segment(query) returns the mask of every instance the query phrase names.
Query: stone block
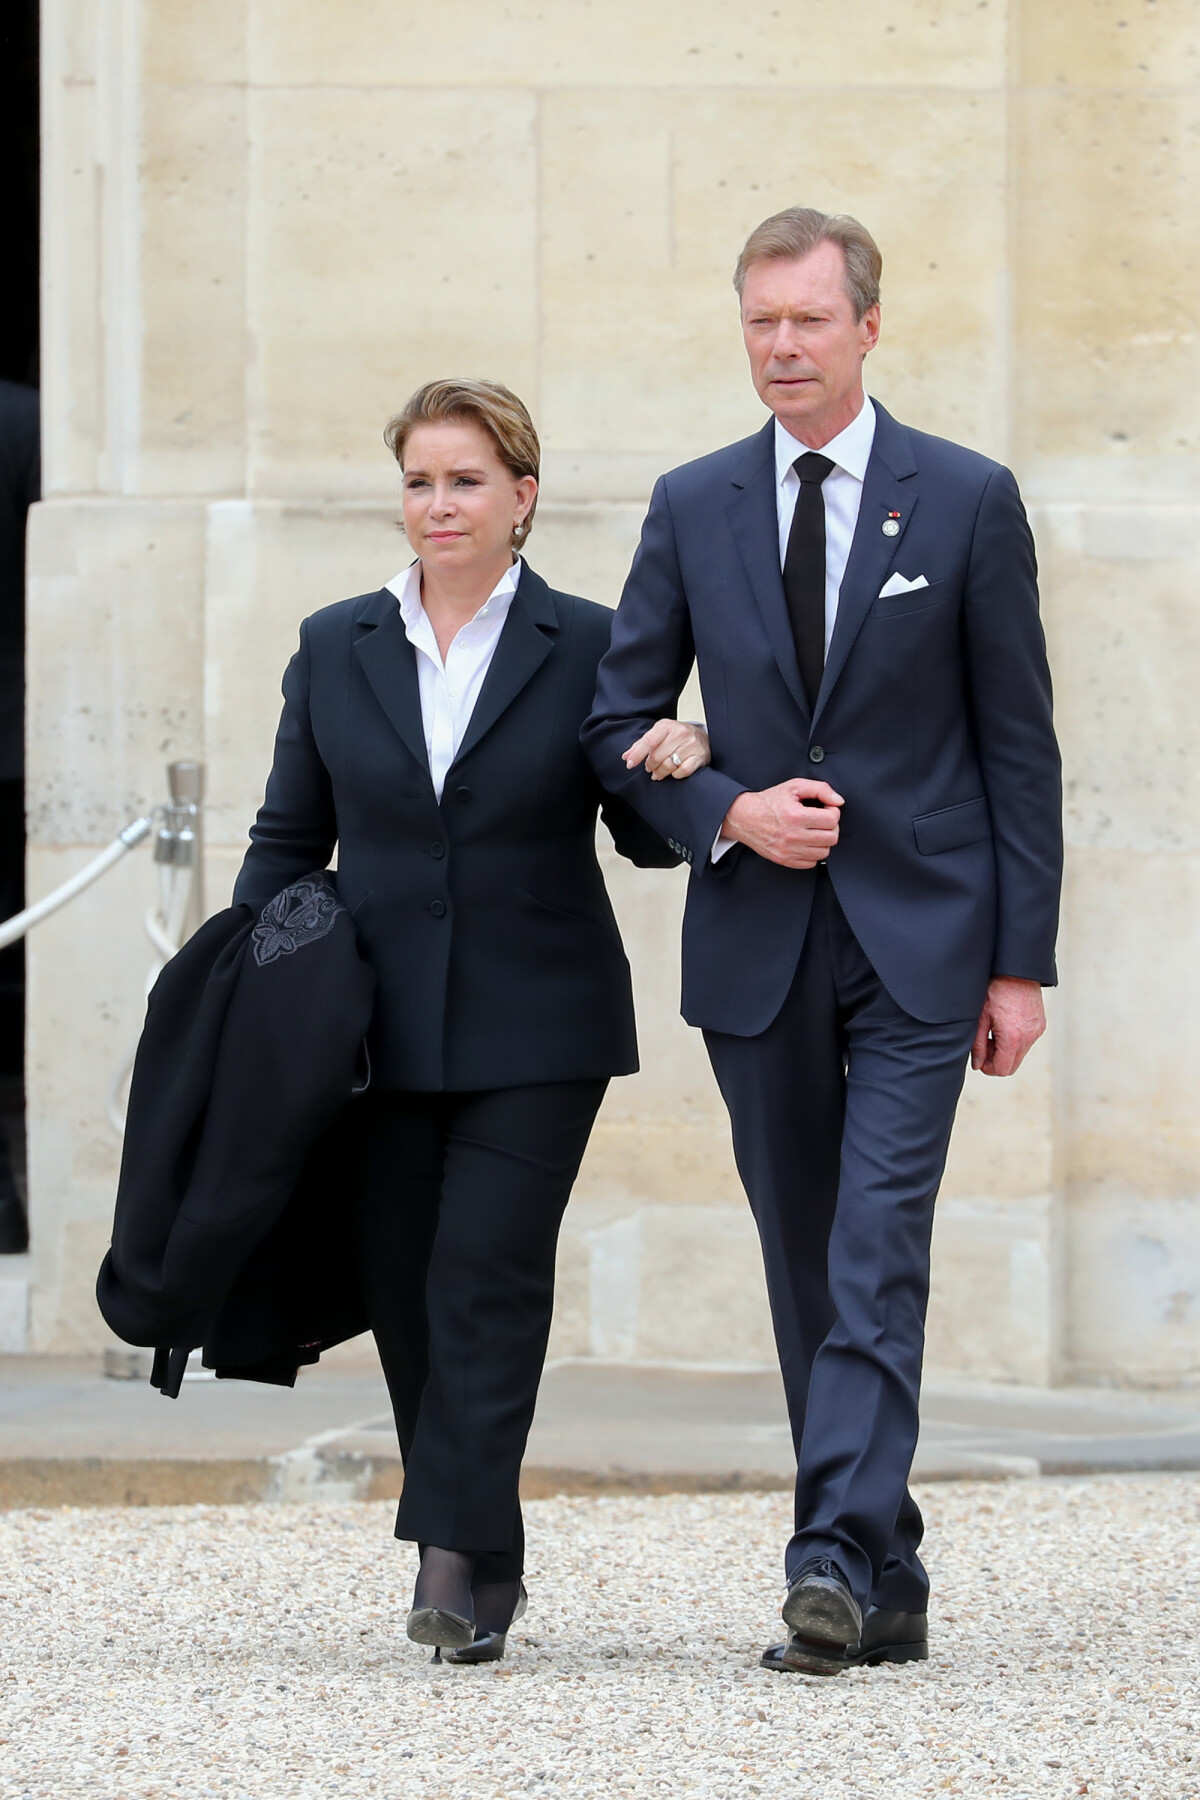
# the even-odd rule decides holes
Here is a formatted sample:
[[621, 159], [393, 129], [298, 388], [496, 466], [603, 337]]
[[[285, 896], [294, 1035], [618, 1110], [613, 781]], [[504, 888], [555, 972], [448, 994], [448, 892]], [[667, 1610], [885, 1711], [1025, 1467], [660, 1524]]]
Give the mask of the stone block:
[[[0, 1275], [0, 1355], [24, 1354], [28, 1349], [29, 1292], [30, 1286], [28, 1275], [7, 1273]], [[18, 1258], [8, 1256], [5, 1260], [6, 1271]]]
[[1046, 993], [1050, 1029], [1014, 1076], [1001, 1079], [981, 1075], [967, 1069], [938, 1206], [950, 1199], [967, 1200], [982, 1193], [997, 1204], [1022, 1202], [1051, 1188], [1056, 1178], [1054, 1161], [1056, 1022], [1061, 1005], [1053, 992]]
[[1197, 1115], [1195, 1071], [1200, 1050], [1200, 857], [1195, 854], [1136, 854], [1091, 849], [1073, 851], [1069, 859], [1064, 912], [1063, 982], [1067, 1001], [1058, 1020], [1062, 1085], [1057, 1112], [1058, 1154], [1074, 1195], [1098, 1191], [1144, 1196], [1148, 1204], [1183, 1200], [1200, 1190], [1200, 1120]]
[[245, 83], [247, 75], [247, 0], [149, 0], [140, 7], [142, 68], [146, 82], [172, 85]]
[[1200, 1190], [1149, 1197], [1142, 1186], [1129, 1190], [1119, 1176], [1070, 1199], [1066, 1212], [1070, 1373], [1073, 1380], [1139, 1386], [1187, 1384], [1200, 1381]]
[[565, 1318], [552, 1343], [559, 1355], [586, 1353], [603, 1360], [700, 1363], [718, 1366], [762, 1366], [775, 1360], [758, 1241], [748, 1209], [743, 1205], [626, 1206], [618, 1201], [575, 1200], [568, 1210], [560, 1259], [560, 1307]]
[[1036, 87], [1145, 90], [1193, 86], [1200, 80], [1200, 11], [1193, 0], [1167, 6], [1148, 0], [1130, 6], [1126, 0], [1076, 0], [1048, 7], [1039, 0], [1022, 0], [1021, 5], [1010, 5], [1018, 49], [1017, 80]]
[[1047, 1386], [1058, 1379], [1062, 1364], [1061, 1338], [1063, 1269], [1059, 1202], [1052, 1194], [999, 1202], [986, 1193], [974, 1197], [940, 1198], [935, 1215], [930, 1299], [925, 1359], [930, 1372], [945, 1372]]
[[111, 1239], [112, 1199], [88, 1213], [64, 1219], [57, 1247], [58, 1258], [52, 1279], [40, 1279], [32, 1295], [29, 1348], [33, 1353], [75, 1355], [94, 1353], [115, 1341], [100, 1313], [95, 1298], [96, 1276]]
[[618, 602], [640, 535], [645, 505], [555, 503], [551, 496], [556, 485], [554, 475], [544, 471], [539, 504], [528, 552], [529, 562], [554, 588], [612, 606]]
[[253, 341], [251, 453], [253, 491], [273, 496], [391, 495], [395, 468], [380, 439], [387, 419], [419, 383], [434, 377], [465, 373], [504, 381], [537, 410], [537, 354], [535, 101], [527, 93], [326, 88], [252, 93], [249, 126], [253, 147], [250, 208], [249, 319]]
[[710, 0], [698, 5], [639, 5], [631, 0], [518, 0], [500, 10], [481, 9], [470, 0], [446, 0], [435, 12], [410, 0], [358, 0], [354, 27], [313, 0], [290, 6], [283, 0], [256, 0], [252, 10], [252, 79], [285, 84], [445, 84], [448, 68], [447, 45], [454, 44], [453, 75], [470, 86], [519, 85], [553, 89], [593, 85], [794, 89], [817, 93], [861, 85], [879, 90], [918, 84], [971, 87], [993, 84], [1004, 77], [1006, 8], [980, 6], [977, 0], [929, 0], [886, 10], [867, 0], [787, 11], [767, 0], [751, 0], [735, 9]]
[[651, 1362], [696, 1362], [726, 1366], [763, 1366], [775, 1362], [775, 1352], [758, 1239], [748, 1207], [696, 1206], [649, 1207], [641, 1214], [639, 1304], [635, 1351], [638, 1358]]
[[[868, 371], [868, 384], [901, 417], [996, 453], [1004, 449], [1003, 274], [1006, 250], [1004, 105], [998, 95], [917, 91], [896, 95], [885, 109], [867, 95], [780, 96], [731, 90], [719, 94], [588, 91], [552, 93], [543, 100], [541, 122], [543, 367], [541, 424], [551, 451], [660, 454], [664, 467], [751, 432], [765, 416], [749, 384], [730, 276], [747, 232], [774, 209], [799, 202], [856, 213], [878, 235], [885, 258], [885, 329]], [[774, 146], [764, 166], [762, 143]]]
[[94, 82], [97, 76], [100, 42], [98, 0], [44, 0], [40, 9], [40, 58], [44, 74], [53, 82], [61, 81], [74, 85]]
[[281, 706], [280, 685], [285, 666], [297, 647], [300, 622], [315, 610], [353, 595], [377, 590], [411, 559], [406, 542], [396, 527], [397, 508], [328, 507], [230, 501], [214, 503], [207, 515], [205, 630], [205, 742], [209, 768], [208, 839], [214, 844], [242, 849], [265, 788]]
[[[144, 1015], [147, 979], [155, 954], [143, 933], [142, 916], [158, 895], [155, 870], [145, 845], [131, 853], [92, 887], [34, 929], [28, 940], [27, 1131], [29, 1169], [32, 1289], [30, 1349], [65, 1352], [98, 1347], [111, 1340], [94, 1303], [93, 1284], [110, 1231], [121, 1145], [105, 1113], [113, 1087], [136, 1045]], [[30, 898], [47, 893], [90, 858], [92, 849], [32, 848], [29, 861]]]
[[590, 1307], [591, 1302], [589, 1246], [583, 1233], [574, 1229], [574, 1210], [569, 1207], [566, 1224], [559, 1240], [556, 1269], [554, 1313], [547, 1353], [547, 1361], [588, 1355], [591, 1350]]
[[[98, 142], [97, 96], [93, 81], [68, 78], [69, 62], [59, 64], [52, 35], [46, 44], [41, 125], [46, 146], [41, 180], [43, 209], [41, 330], [42, 494], [86, 493], [96, 488], [105, 431], [103, 322], [97, 300], [101, 282], [101, 248], [104, 242], [103, 196], [97, 168]], [[65, 58], [66, 44], [56, 46]]]
[[27, 739], [29, 748], [27, 805], [31, 843], [104, 845], [131, 820], [165, 797], [165, 765], [178, 758], [203, 756], [202, 671], [204, 548], [204, 509], [190, 503], [63, 499], [41, 503], [30, 515]]
[[1200, 630], [1194, 602], [1194, 546], [1200, 542], [1200, 506], [1144, 507], [1042, 507], [1035, 512], [1051, 660], [1056, 679], [1056, 709], [1064, 751], [1065, 821], [1070, 844], [1121, 856], [1200, 848], [1200, 718], [1195, 703], [1194, 663], [1200, 655]]
[[246, 360], [245, 293], [247, 140], [245, 88], [229, 82], [218, 86], [195, 82], [185, 85], [148, 84], [143, 96], [141, 167], [141, 358], [140, 485], [143, 492], [239, 492], [244, 485]]
[[1197, 453], [1200, 425], [1192, 399], [1200, 377], [1200, 339], [1194, 325], [1195, 265], [1194, 198], [1200, 178], [1200, 94], [1161, 92], [1142, 94], [1039, 91], [1019, 97], [1015, 125], [1019, 200], [1015, 214], [1015, 396], [1019, 457], [1095, 455], [1099, 446], [1114, 459]]

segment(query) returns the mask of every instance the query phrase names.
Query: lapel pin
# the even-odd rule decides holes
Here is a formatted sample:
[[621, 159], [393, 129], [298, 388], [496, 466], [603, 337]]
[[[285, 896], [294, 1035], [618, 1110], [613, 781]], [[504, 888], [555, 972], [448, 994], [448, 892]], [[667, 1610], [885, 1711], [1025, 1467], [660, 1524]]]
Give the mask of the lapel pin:
[[896, 537], [900, 531], [900, 512], [890, 512], [882, 525], [883, 534], [888, 537]]

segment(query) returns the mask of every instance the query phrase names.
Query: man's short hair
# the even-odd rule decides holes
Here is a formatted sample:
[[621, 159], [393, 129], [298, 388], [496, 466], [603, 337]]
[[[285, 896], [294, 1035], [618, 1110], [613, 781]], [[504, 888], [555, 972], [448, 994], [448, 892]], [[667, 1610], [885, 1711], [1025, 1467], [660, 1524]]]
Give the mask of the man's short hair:
[[880, 298], [881, 252], [871, 235], [859, 221], [848, 215], [828, 215], [814, 208], [790, 207], [764, 220], [749, 236], [738, 259], [733, 280], [740, 300], [748, 270], [754, 262], [769, 260], [794, 260], [805, 256], [823, 242], [835, 243], [842, 249], [845, 262], [845, 288], [859, 321]]
[[[484, 430], [494, 443], [499, 460], [516, 480], [529, 476], [540, 479], [540, 443], [527, 407], [513, 392], [500, 383], [467, 378], [446, 378], [426, 383], [414, 393], [384, 429], [384, 439], [403, 470], [405, 446], [413, 429], [420, 424], [459, 420], [472, 422]], [[537, 503], [537, 495], [522, 523], [514, 529], [513, 545], [520, 546], [530, 532]]]

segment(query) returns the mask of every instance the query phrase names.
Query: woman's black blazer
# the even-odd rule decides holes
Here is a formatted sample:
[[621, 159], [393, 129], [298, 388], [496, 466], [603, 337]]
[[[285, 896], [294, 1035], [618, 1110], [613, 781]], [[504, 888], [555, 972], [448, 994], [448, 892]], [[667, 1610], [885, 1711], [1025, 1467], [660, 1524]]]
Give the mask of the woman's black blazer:
[[266, 794], [234, 892], [234, 903], [263, 904], [296, 877], [327, 866], [337, 845], [338, 889], [353, 914], [361, 948], [377, 974], [377, 1003], [371, 1038], [373, 1084], [391, 1089], [457, 1091], [605, 1077], [635, 1070], [637, 1054], [629, 970], [595, 853], [596, 816], [600, 810], [620, 852], [641, 866], [672, 867], [679, 859], [640, 818], [602, 791], [578, 740], [592, 704], [597, 666], [608, 646], [612, 613], [598, 604], [554, 591], [525, 565], [460, 751], [448, 773], [440, 804], [434, 794], [426, 752], [415, 657], [394, 595], [388, 589], [331, 605], [307, 619], [283, 681], [284, 705]]

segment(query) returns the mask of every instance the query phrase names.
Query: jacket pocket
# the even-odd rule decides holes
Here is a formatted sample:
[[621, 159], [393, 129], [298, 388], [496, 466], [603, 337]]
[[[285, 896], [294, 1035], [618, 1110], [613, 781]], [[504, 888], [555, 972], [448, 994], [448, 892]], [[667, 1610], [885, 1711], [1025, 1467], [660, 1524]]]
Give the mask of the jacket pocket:
[[918, 850], [922, 855], [934, 855], [992, 837], [989, 806], [986, 797], [981, 797], [915, 817], [912, 822]]
[[885, 596], [878, 596], [867, 614], [868, 618], [892, 618], [926, 610], [943, 602], [949, 597], [950, 583], [946, 580], [940, 580], [927, 586]]

